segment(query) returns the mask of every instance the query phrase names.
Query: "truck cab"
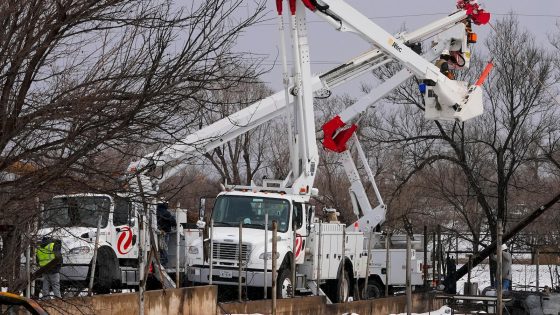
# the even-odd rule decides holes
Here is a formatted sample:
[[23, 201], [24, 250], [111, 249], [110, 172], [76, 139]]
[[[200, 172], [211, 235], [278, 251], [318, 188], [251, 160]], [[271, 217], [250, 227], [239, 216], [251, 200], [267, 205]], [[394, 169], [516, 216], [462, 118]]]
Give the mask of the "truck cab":
[[126, 195], [113, 196], [104, 194], [75, 194], [54, 196], [45, 206], [40, 225], [39, 235], [62, 241], [62, 247], [63, 264], [60, 272], [62, 285], [80, 286], [87, 287], [94, 250], [97, 227], [100, 219], [99, 241], [96, 271], [95, 288], [100, 292], [106, 292], [110, 289], [125, 284], [133, 285], [138, 283], [135, 271], [137, 258], [139, 254], [138, 245], [139, 225], [137, 204]]
[[[295, 253], [295, 264], [303, 263], [305, 248], [305, 239], [308, 219], [307, 215], [309, 207], [304, 196], [295, 196], [279, 192], [247, 191], [228, 191], [218, 194], [211, 216], [213, 228], [208, 225], [208, 238], [214, 241], [204, 247], [201, 239], [188, 248], [191, 264], [188, 276], [190, 281], [201, 283], [210, 283], [210, 260], [212, 264], [212, 283], [224, 285], [237, 285], [239, 280], [239, 223], [243, 223], [241, 251], [242, 266], [243, 270], [241, 277], [242, 285], [252, 287], [262, 287], [266, 282], [269, 286], [272, 282], [272, 222], [277, 221], [277, 264], [280, 276], [283, 270], [291, 269], [291, 263]], [[208, 251], [212, 250], [212, 255], [202, 255], [203, 247]], [[296, 233], [296, 247], [294, 252], [293, 243], [294, 228]]]

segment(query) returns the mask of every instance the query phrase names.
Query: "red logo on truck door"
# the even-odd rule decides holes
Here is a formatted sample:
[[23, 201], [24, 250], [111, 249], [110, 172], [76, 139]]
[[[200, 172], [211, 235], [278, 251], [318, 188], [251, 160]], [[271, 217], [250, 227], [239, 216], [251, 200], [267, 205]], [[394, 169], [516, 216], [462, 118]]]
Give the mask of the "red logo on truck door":
[[132, 248], [132, 243], [133, 235], [132, 230], [128, 227], [122, 227], [118, 237], [117, 248], [118, 252], [122, 255], [127, 254]]
[[296, 259], [299, 256], [302, 250], [302, 242], [303, 240], [301, 235], [300, 234], [296, 234], [296, 238], [295, 247], [296, 248], [295, 255]]

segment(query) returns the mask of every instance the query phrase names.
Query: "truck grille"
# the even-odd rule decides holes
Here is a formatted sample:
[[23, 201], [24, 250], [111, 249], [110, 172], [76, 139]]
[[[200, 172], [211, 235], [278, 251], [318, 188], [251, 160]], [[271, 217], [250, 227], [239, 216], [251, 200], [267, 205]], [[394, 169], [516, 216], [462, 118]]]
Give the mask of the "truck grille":
[[[238, 261], [239, 259], [239, 245], [230, 243], [221, 243], [213, 242], [213, 259], [227, 260], [231, 260]], [[241, 257], [243, 261], [247, 261], [249, 253], [249, 246], [245, 244], [242, 244], [242, 250]]]

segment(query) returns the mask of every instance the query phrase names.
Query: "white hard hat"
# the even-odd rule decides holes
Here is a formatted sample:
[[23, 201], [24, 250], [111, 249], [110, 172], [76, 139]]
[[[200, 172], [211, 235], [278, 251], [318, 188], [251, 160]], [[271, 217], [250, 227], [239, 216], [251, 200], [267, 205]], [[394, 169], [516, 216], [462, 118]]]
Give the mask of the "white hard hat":
[[501, 249], [503, 250], [507, 250], [508, 248], [506, 244], [502, 244]]
[[449, 50], [445, 49], [441, 52], [441, 55], [445, 55], [449, 56], [450, 54]]

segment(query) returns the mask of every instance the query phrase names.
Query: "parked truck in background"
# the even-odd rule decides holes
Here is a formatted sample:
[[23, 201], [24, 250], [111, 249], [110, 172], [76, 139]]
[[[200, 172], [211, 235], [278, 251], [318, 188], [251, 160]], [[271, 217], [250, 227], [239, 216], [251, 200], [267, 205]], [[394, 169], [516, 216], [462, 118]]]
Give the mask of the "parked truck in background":
[[[139, 197], [128, 194], [109, 195], [105, 194], [73, 194], [55, 196], [45, 204], [38, 235], [60, 240], [62, 244], [63, 263], [60, 273], [62, 286], [68, 288], [83, 289], [88, 287], [91, 274], [98, 224], [99, 224], [99, 236], [93, 290], [97, 293], [108, 293], [112, 289], [134, 289], [138, 287], [141, 278], [140, 265], [141, 250], [139, 246], [140, 238], [145, 237], [145, 251], [151, 251], [150, 240], [147, 234], [149, 223], [152, 230], [157, 231], [156, 200], [149, 204], [148, 216], [144, 215], [145, 211]], [[162, 267], [172, 276], [176, 271], [176, 238], [174, 233], [166, 238], [169, 255], [167, 264]], [[184, 237], [181, 232], [180, 242], [183, 249], [178, 270], [181, 274], [185, 274], [185, 250]], [[179, 225], [186, 223], [186, 216], [181, 209], [175, 209], [176, 215]], [[163, 233], [154, 233], [156, 243], [161, 243]], [[144, 229], [139, 227], [144, 223]], [[140, 233], [146, 233], [143, 237]]]

